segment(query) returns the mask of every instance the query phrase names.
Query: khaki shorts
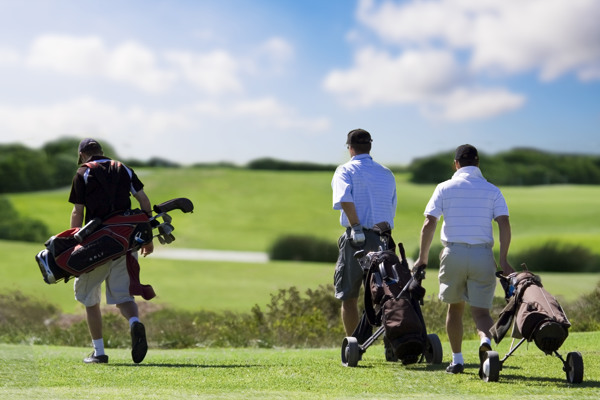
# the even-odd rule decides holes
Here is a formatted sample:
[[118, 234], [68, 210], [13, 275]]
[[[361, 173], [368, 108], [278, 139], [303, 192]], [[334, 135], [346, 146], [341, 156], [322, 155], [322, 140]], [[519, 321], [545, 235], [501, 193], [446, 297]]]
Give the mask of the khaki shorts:
[[347, 230], [338, 240], [339, 254], [334, 274], [335, 297], [340, 300], [345, 300], [359, 297], [360, 290], [363, 280], [363, 271], [358, 260], [354, 258], [354, 253], [363, 248], [367, 253], [373, 251], [379, 251], [379, 247], [382, 243], [379, 235], [371, 230], [364, 230], [366, 240], [364, 246], [358, 247], [353, 246], [349, 239], [351, 231]]
[[[83, 274], [75, 279], [74, 285], [75, 299], [87, 307], [90, 307], [100, 303], [101, 299], [101, 286], [104, 281], [105, 283], [106, 304], [119, 304], [134, 300], [134, 297], [130, 295], [129, 290], [130, 279], [127, 269], [126, 260], [126, 256], [121, 256], [115, 260], [105, 263], [91, 271]], [[132, 254], [137, 258], [137, 251]]]
[[465, 301], [472, 306], [482, 308], [491, 309], [496, 285], [496, 265], [491, 246], [485, 245], [471, 245], [456, 243], [449, 243], [443, 250], [440, 257], [439, 283], [440, 287], [439, 299], [448, 304], [458, 303]]

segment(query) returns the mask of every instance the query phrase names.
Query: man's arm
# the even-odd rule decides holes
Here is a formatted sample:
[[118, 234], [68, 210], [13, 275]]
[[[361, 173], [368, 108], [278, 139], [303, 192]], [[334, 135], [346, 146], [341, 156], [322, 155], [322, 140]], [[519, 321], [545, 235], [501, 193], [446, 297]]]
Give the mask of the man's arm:
[[341, 206], [352, 228], [351, 235], [351, 239], [355, 244], [359, 246], [363, 245], [366, 239], [356, 211], [355, 204], [352, 202], [340, 202]]
[[340, 202], [341, 206], [351, 226], [355, 225], [360, 223], [356, 210], [355, 205], [353, 202]]
[[[145, 212], [150, 217], [152, 214], [152, 208], [150, 200], [146, 194], [143, 190], [139, 190], [134, 196], [139, 203], [141, 210]], [[153, 241], [150, 241], [149, 243], [141, 247], [141, 253], [144, 257], [152, 253], [154, 249]]]
[[83, 223], [84, 217], [84, 205], [82, 204], [74, 204], [73, 210], [72, 210], [70, 218], [70, 227], [73, 228], [81, 228]]
[[419, 255], [414, 265], [419, 266], [428, 263], [428, 257], [432, 241], [436, 230], [437, 224], [437, 218], [431, 215], [427, 215], [422, 228], [420, 238], [420, 244]]
[[499, 232], [499, 240], [500, 244], [499, 257], [500, 266], [506, 276], [511, 273], [515, 271], [514, 270], [507, 260], [508, 250], [510, 245], [511, 239], [511, 228], [508, 215], [498, 216], [495, 220], [498, 224]]

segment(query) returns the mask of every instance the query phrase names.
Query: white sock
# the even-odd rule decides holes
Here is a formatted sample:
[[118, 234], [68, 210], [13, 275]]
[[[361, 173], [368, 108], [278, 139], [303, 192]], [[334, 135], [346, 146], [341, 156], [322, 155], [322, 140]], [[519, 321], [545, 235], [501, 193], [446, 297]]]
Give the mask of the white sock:
[[481, 339], [480, 345], [483, 345], [484, 343], [490, 346], [491, 349], [491, 339], [487, 337], [483, 337], [485, 338]]
[[452, 353], [452, 364], [464, 364], [464, 361], [462, 353]]
[[131, 317], [129, 320], [129, 324], [130, 328], [132, 326], [134, 322], [139, 322], [139, 318], [137, 317]]
[[105, 354], [103, 338], [99, 338], [101, 339], [95, 339], [93, 340], [94, 354], [96, 356], [104, 355]]

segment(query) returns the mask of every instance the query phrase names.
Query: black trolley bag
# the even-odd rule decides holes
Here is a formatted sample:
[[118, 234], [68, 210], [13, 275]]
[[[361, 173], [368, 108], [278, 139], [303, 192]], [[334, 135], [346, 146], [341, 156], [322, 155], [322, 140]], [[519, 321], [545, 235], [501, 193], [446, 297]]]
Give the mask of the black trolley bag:
[[[175, 239], [171, 233], [174, 229], [168, 211], [178, 209], [185, 213], [193, 212], [193, 204], [188, 198], [177, 198], [154, 206], [153, 210], [156, 214], [150, 218], [144, 212], [138, 209], [122, 212], [115, 212], [104, 220], [94, 219], [81, 228], [73, 228], [62, 232], [48, 239], [45, 243], [45, 248], [35, 256], [36, 261], [44, 280], [48, 284], [53, 284], [62, 280], [66, 282], [72, 277], [91, 271], [100, 265], [137, 250], [143, 245], [149, 243], [156, 235], [161, 244], [170, 243]], [[153, 230], [157, 230], [158, 234], [153, 236]]]
[[558, 353], [558, 349], [562, 346], [568, 336], [568, 330], [571, 325], [563, 309], [558, 302], [543, 286], [540, 277], [527, 270], [523, 263], [524, 271], [512, 274], [505, 278], [500, 271], [497, 275], [504, 290], [507, 303], [490, 331], [495, 342], [499, 343], [512, 327], [512, 335], [513, 341], [509, 351], [501, 361], [497, 352], [493, 351], [488, 351], [479, 376], [485, 381], [497, 381], [503, 364], [523, 342], [534, 342], [536, 346], [547, 355], [555, 355], [563, 362], [563, 370], [569, 383], [581, 383], [583, 379], [583, 358], [579, 352], [571, 352], [567, 354], [566, 360]]
[[[409, 269], [402, 243], [397, 246], [401, 257], [395, 254], [396, 245], [391, 237], [391, 229], [388, 223], [380, 223], [373, 228], [380, 236], [382, 243], [379, 251], [364, 254], [364, 250], [359, 251], [354, 255], [360, 262], [364, 272], [364, 311], [358, 326], [351, 337], [346, 337], [342, 344], [342, 365], [355, 367], [368, 347], [383, 335], [386, 360], [394, 362], [399, 361], [405, 365], [423, 361], [436, 364], [442, 362], [442, 345], [436, 334], [427, 334], [425, 323], [420, 307], [426, 290], [420, 284], [425, 275], [424, 267], [415, 269], [413, 275]], [[374, 334], [373, 327], [379, 327]]]

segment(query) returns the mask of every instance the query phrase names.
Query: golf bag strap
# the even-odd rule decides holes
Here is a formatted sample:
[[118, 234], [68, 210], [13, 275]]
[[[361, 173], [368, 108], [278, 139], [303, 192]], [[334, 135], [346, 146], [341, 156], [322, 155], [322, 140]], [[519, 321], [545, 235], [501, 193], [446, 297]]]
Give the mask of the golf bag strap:
[[505, 336], [513, 322], [517, 309], [517, 302], [515, 296], [512, 296], [505, 307], [500, 313], [498, 319], [494, 325], [490, 329], [490, 333], [496, 344], [500, 343], [500, 342]]
[[373, 306], [371, 291], [369, 287], [372, 273], [370, 268], [365, 276], [364, 281], [365, 282], [364, 287], [365, 287], [364, 294], [364, 311], [366, 318], [370, 324], [375, 325], [379, 325], [380, 321], [381, 315], [377, 315]]
[[130, 278], [129, 292], [132, 295], [142, 296], [141, 297], [146, 300], [150, 300], [156, 296], [155, 292], [151, 285], [141, 284], [139, 276], [140, 272], [140, 266], [137, 260], [133, 255], [131, 251], [128, 251], [126, 257], [127, 270]]

